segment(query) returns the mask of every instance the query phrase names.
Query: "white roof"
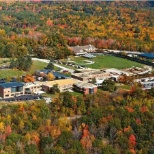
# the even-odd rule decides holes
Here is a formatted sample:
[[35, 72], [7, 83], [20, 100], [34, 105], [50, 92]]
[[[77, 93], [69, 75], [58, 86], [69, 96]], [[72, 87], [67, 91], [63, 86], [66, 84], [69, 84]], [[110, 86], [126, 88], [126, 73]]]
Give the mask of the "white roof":
[[144, 85], [149, 84], [154, 84], [154, 81], [150, 81], [146, 82], [140, 82]]
[[33, 92], [36, 94], [42, 94], [47, 92], [42, 91]]
[[36, 86], [40, 86], [41, 85], [39, 81], [39, 83], [35, 82], [34, 83], [30, 82], [29, 83], [25, 83], [24, 87], [27, 88], [33, 87]]
[[124, 71], [113, 68], [109, 69], [106, 69], [105, 72], [112, 73], [116, 73], [120, 75], [121, 74], [123, 74], [130, 75], [131, 73]]
[[84, 88], [94, 88], [98, 86], [95, 85], [90, 83], [84, 82], [80, 82], [73, 84], [77, 86], [77, 87]]
[[99, 80], [97, 78], [96, 83], [97, 84], [101, 84], [104, 80], [105, 79]]

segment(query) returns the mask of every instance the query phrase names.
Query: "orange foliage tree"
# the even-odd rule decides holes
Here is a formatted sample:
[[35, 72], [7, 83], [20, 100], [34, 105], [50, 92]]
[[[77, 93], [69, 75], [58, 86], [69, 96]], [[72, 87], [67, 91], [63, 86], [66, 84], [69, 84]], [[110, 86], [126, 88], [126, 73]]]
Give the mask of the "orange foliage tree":
[[92, 142], [94, 138], [91, 134], [90, 136], [90, 133], [88, 129], [88, 125], [84, 125], [83, 127], [82, 136], [80, 142], [84, 148], [89, 149], [92, 147]]
[[23, 81], [27, 83], [30, 82], [34, 82], [35, 81], [34, 77], [30, 75], [26, 75], [23, 80]]

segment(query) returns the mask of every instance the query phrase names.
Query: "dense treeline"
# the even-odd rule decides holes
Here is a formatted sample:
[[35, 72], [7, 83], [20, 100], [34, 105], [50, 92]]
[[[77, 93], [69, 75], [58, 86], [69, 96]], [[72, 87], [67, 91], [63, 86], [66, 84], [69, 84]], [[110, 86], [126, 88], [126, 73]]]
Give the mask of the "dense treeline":
[[[74, 96], [67, 92], [59, 94], [53, 101], [53, 102], [47, 105], [41, 101], [25, 103], [19, 103], [2, 105], [0, 111], [0, 154], [9, 153], [15, 154], [16, 153], [36, 154], [40, 153], [45, 154], [65, 154], [63, 153], [72, 154], [95, 154], [93, 153], [102, 154], [152, 154], [154, 151], [154, 108], [153, 103], [154, 99], [153, 97], [154, 89], [147, 91], [143, 91], [138, 87], [134, 87], [128, 92], [124, 92], [122, 91], [111, 93], [100, 91], [96, 94], [92, 95], [80, 96]], [[75, 119], [71, 116], [77, 117]]]
[[27, 3], [21, 3], [17, 2], [11, 3], [6, 3], [0, 2], [0, 40], [1, 40], [0, 47], [0, 56], [5, 57], [20, 56], [21, 52], [25, 55], [29, 54], [33, 54], [39, 57], [45, 58], [49, 57], [54, 58], [63, 58], [72, 53], [68, 50], [68, 45], [72, 46], [77, 45], [94, 44], [98, 48], [105, 48], [127, 50], [147, 51], [148, 52], [153, 51], [154, 47], [154, 9], [148, 5], [150, 3], [144, 2], [59, 2]]

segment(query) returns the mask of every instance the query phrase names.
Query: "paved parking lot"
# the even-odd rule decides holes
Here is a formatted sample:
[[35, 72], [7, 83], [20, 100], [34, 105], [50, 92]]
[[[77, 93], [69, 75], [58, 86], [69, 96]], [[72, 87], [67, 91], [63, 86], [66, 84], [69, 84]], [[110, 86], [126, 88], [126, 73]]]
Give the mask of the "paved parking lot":
[[2, 101], [6, 101], [10, 102], [15, 101], [30, 100], [33, 100], [40, 99], [40, 96], [38, 95], [24, 95], [20, 96], [11, 98], [7, 98], [0, 100]]

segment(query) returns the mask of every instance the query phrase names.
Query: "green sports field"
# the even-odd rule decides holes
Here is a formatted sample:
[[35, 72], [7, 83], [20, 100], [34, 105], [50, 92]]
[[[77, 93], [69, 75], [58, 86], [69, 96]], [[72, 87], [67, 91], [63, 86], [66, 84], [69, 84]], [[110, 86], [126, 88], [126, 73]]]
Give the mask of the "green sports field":
[[[89, 59], [81, 57], [71, 57], [71, 60], [74, 60], [77, 64], [84, 65], [87, 67], [94, 68], [94, 69], [109, 68], [115, 68], [120, 69], [129, 68], [133, 66], [139, 67], [143, 67], [143, 65], [139, 63], [125, 59], [117, 57], [105, 55], [104, 56], [103, 55], [99, 56], [95, 57], [97, 58]], [[84, 60], [94, 61], [94, 64], [86, 64], [86, 62]]]

